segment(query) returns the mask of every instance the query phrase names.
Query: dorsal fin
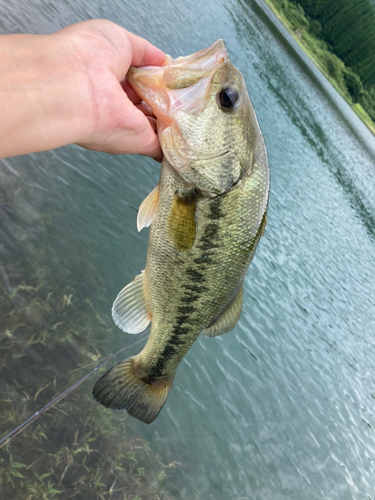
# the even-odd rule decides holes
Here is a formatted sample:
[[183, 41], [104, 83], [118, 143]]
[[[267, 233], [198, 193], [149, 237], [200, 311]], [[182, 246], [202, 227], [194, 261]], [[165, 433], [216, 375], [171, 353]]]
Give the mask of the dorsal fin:
[[195, 240], [196, 226], [195, 216], [196, 204], [196, 195], [195, 190], [191, 190], [186, 193], [181, 193], [177, 192], [174, 196], [170, 213], [168, 217], [167, 225], [168, 231], [168, 236], [178, 250], [182, 252], [187, 251], [191, 248]]
[[159, 195], [159, 183], [149, 194], [140, 205], [137, 218], [137, 228], [139, 232], [145, 227], [149, 227], [153, 221], [155, 217], [158, 205]]
[[144, 291], [144, 285], [145, 271], [142, 271], [134, 280], [121, 290], [113, 304], [112, 311], [112, 316], [115, 324], [125, 332], [133, 334], [141, 332], [145, 330], [151, 319], [147, 306]]
[[231, 331], [236, 325], [239, 319], [242, 310], [243, 294], [243, 284], [237, 293], [236, 297], [231, 304], [217, 320], [210, 326], [204, 330], [205, 337], [215, 337], [220, 335]]

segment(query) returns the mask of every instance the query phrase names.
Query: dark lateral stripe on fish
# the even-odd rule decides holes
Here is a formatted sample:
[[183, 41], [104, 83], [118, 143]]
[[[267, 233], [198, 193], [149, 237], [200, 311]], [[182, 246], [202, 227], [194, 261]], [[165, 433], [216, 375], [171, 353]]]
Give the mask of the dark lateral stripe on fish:
[[192, 306], [182, 305], [177, 308], [178, 312], [184, 314], [190, 314], [195, 311], [195, 308]]
[[200, 282], [205, 282], [206, 280], [203, 274], [196, 270], [191, 268], [188, 268], [186, 272], [186, 273], [193, 281]]
[[[192, 305], [186, 305], [197, 301], [200, 297], [207, 289], [203, 286], [197, 285], [195, 281], [206, 281], [203, 272], [212, 263], [211, 252], [207, 252], [207, 247], [205, 251], [202, 255], [193, 261], [198, 264], [200, 271], [190, 268], [186, 270], [186, 274], [193, 283], [182, 285], [188, 291], [180, 298], [181, 303], [177, 309], [179, 314], [173, 327], [171, 336], [168, 342], [156, 363], [149, 372], [146, 382], [150, 385], [161, 378], [165, 377], [164, 371], [168, 363], [178, 351], [177, 347], [186, 343], [181, 337], [189, 333], [194, 322], [191, 317], [197, 309]], [[218, 223], [209, 223], [206, 227], [203, 235], [200, 240], [204, 246], [208, 246], [213, 249], [215, 246], [211, 238], [217, 237], [219, 229]], [[251, 252], [258, 240], [262, 225], [261, 225], [250, 245], [245, 249], [246, 253]], [[215, 204], [215, 218], [221, 214], [219, 203]]]
[[208, 215], [209, 219], [217, 220], [225, 216], [221, 209], [221, 203], [224, 196], [216, 196], [210, 203], [210, 211]]
[[[190, 329], [191, 328], [184, 326], [186, 327], [178, 326], [174, 326], [172, 332], [173, 334], [171, 338], [171, 343], [174, 344], [175, 344], [174, 339], [181, 335], [185, 335], [189, 333]], [[181, 344], [184, 342], [180, 341], [180, 345]]]
[[200, 295], [189, 295], [181, 298], [181, 302], [190, 303], [192, 303], [198, 300]]
[[[147, 378], [147, 383], [152, 383], [164, 375], [164, 371], [167, 364], [178, 350], [175, 348], [186, 343], [180, 337], [188, 334], [191, 329], [189, 326], [191, 320], [191, 315], [196, 309], [192, 306], [182, 305], [178, 307], [179, 316], [176, 318], [176, 323], [173, 327], [171, 336], [155, 365], [151, 368]], [[188, 326], [181, 326], [183, 325], [188, 325]]]
[[[215, 222], [211, 222], [205, 226], [204, 233], [201, 237], [197, 246], [197, 247], [203, 251], [200, 257], [197, 258], [193, 261], [200, 266], [212, 265], [215, 261], [211, 258], [213, 254], [210, 250], [221, 247], [218, 243], [220, 230], [219, 224]], [[221, 207], [223, 196], [218, 196], [210, 201], [209, 208], [208, 218], [212, 220], [218, 220], [226, 215], [223, 212]]]
[[[207, 266], [214, 264], [210, 250], [218, 247], [215, 241], [219, 239], [219, 224], [215, 222], [211, 222], [205, 226], [204, 233], [200, 239], [198, 247], [203, 251], [201, 255], [194, 260], [200, 270], [189, 268], [186, 270], [186, 274], [191, 284], [184, 284], [186, 291], [180, 300], [180, 304], [177, 309], [179, 314], [173, 327], [171, 337], [161, 353], [157, 361], [150, 371], [147, 378], [147, 383], [151, 384], [160, 378], [165, 376], [164, 372], [168, 363], [178, 351], [176, 348], [186, 342], [180, 338], [187, 335], [191, 330], [191, 326], [194, 322], [192, 316], [196, 309], [192, 304], [200, 298], [201, 294], [207, 291], [206, 287], [197, 285], [196, 282], [205, 282], [205, 278], [203, 272]], [[212, 220], [217, 220], [224, 216], [221, 207], [221, 197], [216, 197], [210, 204], [209, 218]]]
[[146, 380], [148, 384], [151, 384], [162, 377], [164, 377], [164, 370], [167, 364], [173, 357], [177, 351], [176, 347], [177, 347], [186, 343], [178, 337], [182, 335], [189, 334], [190, 328], [175, 325], [173, 328], [172, 335], [156, 363], [150, 370]]
[[183, 284], [182, 287], [193, 292], [198, 293], [196, 294], [201, 294], [208, 291], [208, 288], [203, 285], [191, 284]]
[[173, 358], [174, 355], [177, 351], [177, 349], [171, 345], [170, 346], [170, 341], [165, 347], [163, 351], [154, 366], [150, 369], [147, 377], [144, 381], [149, 384], [153, 384], [157, 380], [164, 376], [164, 369], [168, 361]]
[[194, 258], [194, 263], [196, 263], [200, 268], [204, 268], [207, 266], [205, 265], [210, 265], [214, 263], [214, 261], [211, 257], [212, 253], [205, 252], [201, 254], [201, 256], [195, 259]]
[[208, 223], [204, 229], [204, 233], [200, 239], [197, 248], [201, 249], [201, 250], [205, 251], [221, 247], [217, 242], [220, 228], [217, 223]]
[[[179, 314], [176, 319], [176, 323], [173, 327], [171, 337], [161, 353], [155, 365], [151, 368], [147, 378], [147, 383], [153, 383], [159, 378], [164, 376], [164, 371], [167, 364], [173, 357], [173, 356], [177, 351], [176, 347], [185, 343], [180, 337], [188, 334], [191, 329], [191, 315], [197, 310], [191, 305], [186, 305], [186, 302], [192, 301], [188, 300], [193, 297], [194, 301], [198, 299], [200, 294], [196, 295], [186, 295], [181, 298], [181, 304], [177, 309]], [[188, 268], [187, 272], [192, 280], [204, 278], [202, 274]], [[202, 286], [199, 292], [201, 293], [204, 291]]]
[[179, 316], [176, 321], [177, 326], [181, 326], [182, 324], [190, 322], [189, 321], [190, 317], [186, 315], [181, 315], [183, 316]]

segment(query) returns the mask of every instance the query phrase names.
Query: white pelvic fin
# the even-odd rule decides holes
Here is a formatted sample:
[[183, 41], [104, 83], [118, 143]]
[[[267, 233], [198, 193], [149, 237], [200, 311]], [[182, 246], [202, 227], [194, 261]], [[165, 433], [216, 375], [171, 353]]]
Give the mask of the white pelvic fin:
[[149, 227], [153, 221], [155, 217], [158, 205], [159, 195], [159, 183], [149, 194], [140, 205], [137, 218], [137, 226], [138, 232], [145, 227]]
[[204, 335], [207, 337], [215, 337], [220, 335], [231, 331], [236, 325], [240, 317], [242, 309], [243, 295], [243, 286], [241, 286], [233, 302], [215, 322], [210, 326], [204, 330]]
[[139, 333], [145, 330], [151, 319], [147, 306], [144, 293], [144, 281], [145, 271], [143, 270], [140, 274], [136, 276], [134, 280], [121, 290], [114, 302], [112, 308], [112, 316], [115, 324], [125, 332], [133, 334]]

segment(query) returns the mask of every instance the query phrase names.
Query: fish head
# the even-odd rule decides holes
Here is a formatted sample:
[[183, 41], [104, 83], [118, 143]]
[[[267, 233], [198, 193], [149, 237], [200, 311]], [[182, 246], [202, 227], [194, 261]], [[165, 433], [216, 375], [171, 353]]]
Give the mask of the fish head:
[[175, 59], [167, 56], [163, 67], [130, 68], [127, 78], [134, 89], [152, 109], [157, 118], [159, 138], [165, 159], [175, 168], [184, 180], [202, 191], [217, 195], [225, 192], [237, 183], [251, 163], [252, 147], [258, 126], [242, 74], [230, 61], [223, 40], [218, 40], [209, 48], [192, 55]]

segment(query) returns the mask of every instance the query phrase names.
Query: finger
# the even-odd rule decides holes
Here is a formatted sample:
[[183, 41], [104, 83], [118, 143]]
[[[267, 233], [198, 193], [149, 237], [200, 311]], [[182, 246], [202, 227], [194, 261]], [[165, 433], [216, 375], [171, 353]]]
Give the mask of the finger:
[[131, 88], [130, 84], [126, 85], [124, 79], [121, 83], [121, 87], [122, 87], [124, 91], [125, 89], [128, 91], [125, 91], [127, 96], [134, 106], [141, 111], [147, 116], [151, 116], [155, 118], [156, 118], [151, 108], [146, 102], [142, 101], [142, 98]]
[[160, 163], [162, 162], [163, 158], [163, 153], [160, 147], [158, 147], [151, 151], [146, 154], [143, 153], [139, 153], [143, 156], [147, 156], [150, 157], [156, 161]]
[[138, 104], [142, 102], [142, 99], [136, 92], [127, 80], [124, 78], [120, 83], [122, 88], [129, 98], [133, 104]]
[[141, 111], [142, 111], [145, 116], [154, 118], [154, 119], [156, 118], [152, 110], [145, 102], [142, 102], [138, 104], [135, 104], [135, 107]]
[[157, 133], [157, 122], [155, 118], [148, 116], [147, 117], [147, 118], [155, 133]]
[[136, 153], [144, 156], [148, 156], [154, 159], [159, 162], [162, 162], [163, 154], [161, 149], [159, 140], [158, 136], [153, 129], [151, 123], [149, 123], [149, 130], [146, 135], [146, 133], [139, 136], [138, 141], [138, 145]]
[[123, 144], [120, 147], [124, 154], [140, 154], [145, 156], [149, 156], [161, 162], [162, 154], [156, 127], [156, 119], [151, 116], [146, 116], [142, 110], [132, 104], [125, 94], [122, 95], [125, 101], [125, 111], [123, 115], [125, 120], [121, 128], [122, 130], [120, 142]]
[[147, 116], [151, 116], [155, 118], [157, 118], [156, 117], [153, 112], [149, 105], [145, 103], [142, 99], [134, 90], [130, 84], [126, 79], [123, 79], [120, 83], [122, 88], [125, 92], [130, 101], [141, 111]]
[[[159, 49], [146, 40], [126, 30], [120, 26], [112, 22], [105, 20], [89, 20], [64, 29], [67, 32], [77, 33], [81, 38], [80, 42], [89, 43], [93, 46], [96, 46], [91, 40], [97, 41], [96, 47], [99, 47], [99, 55], [106, 53], [105, 58], [106, 63], [112, 70], [120, 82], [128, 70], [130, 65], [137, 66], [159, 66], [163, 64], [165, 60], [165, 54]], [[105, 51], [103, 51], [103, 40], [104, 44]]]
[[151, 117], [146, 117], [142, 114], [141, 122], [142, 126], [138, 126], [138, 130], [134, 139], [133, 145], [134, 153], [142, 155], [151, 157], [156, 160], [160, 162], [162, 159], [163, 154], [162, 153], [159, 138], [156, 132], [156, 120]]
[[132, 48], [132, 54], [131, 65], [138, 67], [145, 66], [161, 66], [165, 60], [165, 56], [164, 52], [159, 49], [146, 40], [133, 34], [133, 33], [128, 32], [129, 38]]

